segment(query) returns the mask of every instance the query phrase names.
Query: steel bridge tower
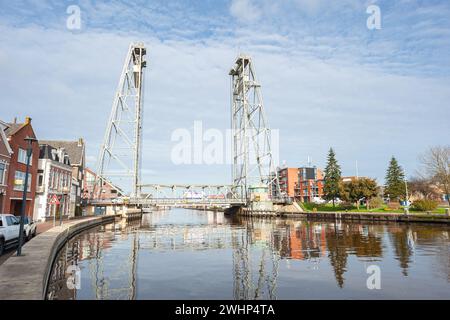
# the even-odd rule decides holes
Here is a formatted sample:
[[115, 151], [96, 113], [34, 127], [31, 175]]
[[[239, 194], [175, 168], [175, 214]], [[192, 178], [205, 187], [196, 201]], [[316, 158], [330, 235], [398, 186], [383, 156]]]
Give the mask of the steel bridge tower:
[[261, 90], [261, 86], [257, 80], [252, 58], [246, 55], [241, 54], [237, 58], [234, 66], [229, 73], [231, 77], [231, 115], [233, 159], [232, 172], [232, 183], [235, 188], [238, 195], [248, 200], [248, 187], [252, 185], [263, 184], [269, 187], [272, 195], [281, 196], [278, 176], [272, 156], [271, 141], [271, 133], [265, 115]]
[[146, 67], [146, 49], [143, 43], [135, 43], [130, 45], [124, 64], [115, 96], [105, 134], [103, 143], [100, 152], [97, 165], [97, 175], [93, 192], [95, 197], [99, 197], [101, 193], [104, 182], [107, 181], [117, 186], [117, 180], [128, 180], [127, 186], [131, 187], [132, 196], [139, 196], [140, 173], [141, 161], [141, 153], [143, 109], [144, 68]]

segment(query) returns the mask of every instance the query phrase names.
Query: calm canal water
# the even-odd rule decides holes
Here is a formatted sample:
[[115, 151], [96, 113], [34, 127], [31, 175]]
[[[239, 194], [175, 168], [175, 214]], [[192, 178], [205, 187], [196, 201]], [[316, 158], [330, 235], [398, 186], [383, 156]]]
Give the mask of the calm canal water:
[[[282, 219], [229, 217], [219, 213], [180, 209], [145, 214], [141, 221], [105, 225], [85, 232], [71, 239], [61, 251], [53, 268], [48, 293], [48, 299], [450, 299], [450, 227], [445, 225], [340, 223]], [[67, 267], [75, 264], [80, 276], [79, 289], [67, 287]], [[379, 267], [381, 289], [368, 289], [367, 280], [372, 275], [373, 265]]]

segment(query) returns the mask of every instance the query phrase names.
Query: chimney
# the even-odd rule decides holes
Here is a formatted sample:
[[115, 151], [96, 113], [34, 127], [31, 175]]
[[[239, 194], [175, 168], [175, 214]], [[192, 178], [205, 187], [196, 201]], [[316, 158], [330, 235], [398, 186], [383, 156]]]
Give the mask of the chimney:
[[25, 125], [31, 124], [31, 120], [33, 120], [31, 118], [27, 116], [25, 119]]
[[13, 123], [16, 124], [17, 124], [17, 117], [14, 117], [14, 119]]
[[79, 138], [78, 141], [78, 147], [82, 147], [83, 145], [83, 138]]

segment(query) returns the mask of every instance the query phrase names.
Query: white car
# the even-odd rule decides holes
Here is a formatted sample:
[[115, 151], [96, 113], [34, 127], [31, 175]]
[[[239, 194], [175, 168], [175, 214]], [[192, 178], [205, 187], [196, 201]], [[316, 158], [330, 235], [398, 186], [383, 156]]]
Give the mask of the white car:
[[[2, 255], [5, 249], [9, 248], [17, 244], [19, 240], [20, 222], [20, 218], [10, 214], [0, 214], [0, 255]], [[24, 221], [24, 241], [31, 239], [32, 237], [36, 235], [36, 223], [30, 218], [26, 217]]]
[[10, 247], [18, 242], [19, 229], [20, 225], [18, 218], [10, 214], [0, 214], [0, 255], [2, 255], [5, 249]]
[[[35, 236], [36, 236], [37, 229], [37, 225], [35, 221], [31, 218], [27, 216], [26, 215], [24, 222], [24, 235], [26, 240], [30, 240]], [[19, 216], [19, 220], [20, 222], [20, 218]]]

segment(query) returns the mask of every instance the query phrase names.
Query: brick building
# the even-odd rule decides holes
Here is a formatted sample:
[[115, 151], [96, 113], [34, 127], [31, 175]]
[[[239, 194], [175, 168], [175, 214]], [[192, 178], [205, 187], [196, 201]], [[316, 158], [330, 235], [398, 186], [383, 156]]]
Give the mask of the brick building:
[[[28, 144], [25, 140], [26, 137], [37, 139], [31, 124], [31, 118], [27, 117], [24, 123], [7, 123], [5, 127], [4, 132], [8, 140], [12, 153], [9, 166], [7, 182], [7, 188], [4, 206], [4, 212], [16, 215], [20, 215], [22, 206], [22, 199], [24, 187], [26, 166]], [[37, 142], [33, 143], [29, 174], [27, 193], [26, 199], [27, 203], [26, 210], [26, 215], [33, 216], [36, 186], [39, 155], [39, 147]]]
[[295, 186], [298, 181], [298, 168], [282, 168], [278, 170], [279, 181], [280, 187], [280, 191], [284, 194], [293, 199], [294, 197], [294, 191]]
[[315, 167], [311, 167], [289, 168], [287, 167], [278, 169], [278, 173], [281, 193], [284, 194], [294, 201], [311, 202], [318, 198], [322, 197], [323, 193], [323, 175], [321, 170]]
[[5, 212], [4, 205], [5, 207], [7, 189], [8, 175], [9, 168], [12, 152], [10, 147], [6, 136], [4, 131], [8, 125], [0, 120], [0, 214]]
[[94, 194], [96, 199], [115, 199], [123, 195], [121, 191], [117, 188], [111, 184], [106, 181], [103, 182], [103, 186], [100, 194], [97, 196], [98, 191], [96, 187], [94, 193], [93, 193], [95, 185], [96, 174], [91, 170], [89, 168], [85, 168], [84, 176], [83, 189], [83, 199], [89, 199]]
[[298, 169], [298, 177], [295, 188], [295, 201], [306, 202], [313, 202], [314, 200], [323, 196], [323, 187], [324, 185], [323, 174], [321, 170], [315, 167], [302, 167]]

